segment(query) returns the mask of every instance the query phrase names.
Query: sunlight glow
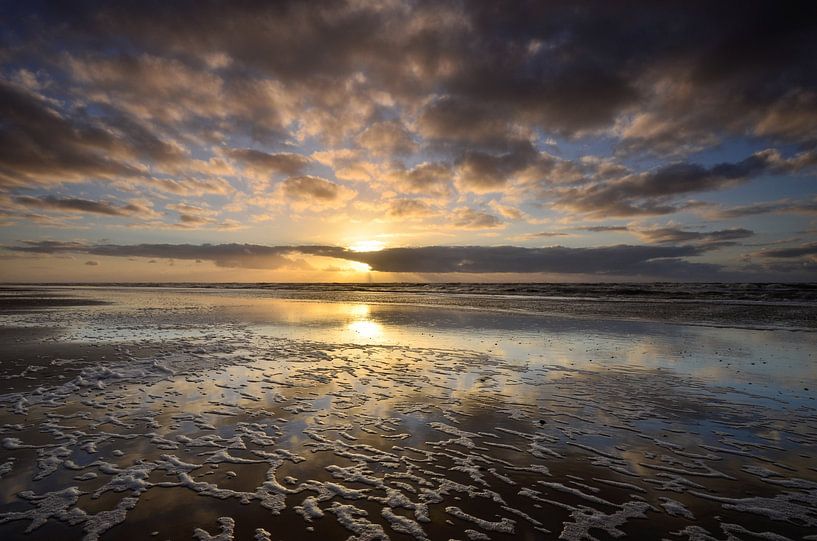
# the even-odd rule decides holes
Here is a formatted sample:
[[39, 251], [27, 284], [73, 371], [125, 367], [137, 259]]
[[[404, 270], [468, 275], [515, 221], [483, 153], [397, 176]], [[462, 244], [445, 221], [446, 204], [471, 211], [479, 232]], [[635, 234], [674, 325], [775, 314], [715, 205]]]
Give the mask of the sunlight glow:
[[370, 265], [365, 263], [352, 261], [346, 263], [350, 271], [355, 272], [367, 273], [371, 271]]
[[361, 240], [351, 244], [349, 248], [353, 251], [360, 252], [365, 252], [378, 251], [383, 249], [385, 245], [383, 242], [374, 240]]

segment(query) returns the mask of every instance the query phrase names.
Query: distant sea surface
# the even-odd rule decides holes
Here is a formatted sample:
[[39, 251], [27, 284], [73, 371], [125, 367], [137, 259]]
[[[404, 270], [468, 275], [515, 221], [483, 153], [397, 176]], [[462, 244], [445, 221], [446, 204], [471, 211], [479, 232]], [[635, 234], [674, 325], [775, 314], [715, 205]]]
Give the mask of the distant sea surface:
[[671, 323], [770, 329], [817, 330], [817, 282], [809, 283], [495, 283], [381, 283], [359, 284], [333, 283], [196, 283], [76, 284], [53, 287], [82, 289], [105, 288], [170, 288], [236, 292], [242, 290], [253, 296], [338, 302], [388, 303], [423, 305], [438, 305], [485, 310], [496, 310], [542, 314], [563, 317], [660, 321]]

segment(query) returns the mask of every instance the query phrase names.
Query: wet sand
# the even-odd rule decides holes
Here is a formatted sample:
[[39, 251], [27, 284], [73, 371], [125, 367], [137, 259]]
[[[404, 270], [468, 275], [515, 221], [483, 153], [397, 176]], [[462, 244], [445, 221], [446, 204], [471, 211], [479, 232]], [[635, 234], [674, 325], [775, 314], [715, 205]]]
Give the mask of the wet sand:
[[10, 293], [38, 301], [1, 310], [0, 469], [0, 538], [5, 539], [255, 539], [614, 539], [817, 539], [817, 336], [812, 332], [668, 323], [646, 311], [643, 318], [605, 319], [387, 303], [269, 298], [256, 292], [92, 289], [34, 290]]

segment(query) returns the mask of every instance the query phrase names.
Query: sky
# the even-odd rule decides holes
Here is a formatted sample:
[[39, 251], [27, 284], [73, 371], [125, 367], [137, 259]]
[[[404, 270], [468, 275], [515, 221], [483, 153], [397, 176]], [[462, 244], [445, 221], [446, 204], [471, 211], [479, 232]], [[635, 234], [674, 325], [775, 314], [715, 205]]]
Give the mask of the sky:
[[450, 2], [446, 1], [250, 2], [191, 1], [43, 2], [0, 2], [0, 282], [56, 282], [725, 281], [815, 281], [817, 268], [817, 2]]

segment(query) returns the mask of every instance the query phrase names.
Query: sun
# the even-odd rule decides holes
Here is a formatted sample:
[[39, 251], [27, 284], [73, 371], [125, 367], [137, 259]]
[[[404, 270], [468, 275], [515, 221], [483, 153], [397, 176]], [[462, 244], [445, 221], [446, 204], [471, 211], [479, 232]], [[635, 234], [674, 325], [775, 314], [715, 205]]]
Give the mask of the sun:
[[355, 242], [349, 246], [349, 249], [356, 252], [367, 252], [378, 251], [383, 249], [385, 245], [383, 242], [374, 240], [361, 240]]

